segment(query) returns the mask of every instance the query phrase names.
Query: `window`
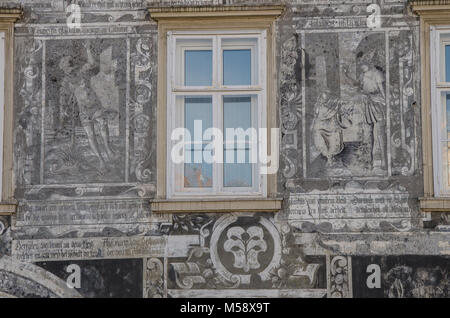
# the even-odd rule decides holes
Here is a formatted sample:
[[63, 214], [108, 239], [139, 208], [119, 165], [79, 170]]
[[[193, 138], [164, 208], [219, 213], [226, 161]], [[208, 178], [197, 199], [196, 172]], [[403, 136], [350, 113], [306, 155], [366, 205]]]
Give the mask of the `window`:
[[[265, 175], [260, 174], [258, 159], [258, 139], [259, 128], [266, 128], [266, 84], [265, 31], [222, 31], [170, 32], [168, 39], [168, 122], [167, 127], [169, 168], [168, 179], [168, 197], [217, 196], [265, 196]], [[183, 138], [185, 145], [181, 149], [185, 159], [181, 162], [174, 163], [172, 151], [178, 141], [172, 140], [173, 132], [178, 128], [185, 128], [187, 133]], [[216, 138], [221, 138], [220, 142], [215, 144]], [[214, 128], [218, 133], [213, 136]]]
[[14, 198], [13, 175], [13, 153], [12, 149], [13, 145], [13, 28], [13, 24], [22, 14], [21, 10], [17, 9], [0, 9], [0, 179], [0, 215], [8, 215], [15, 212], [16, 206]]
[[450, 212], [449, 159], [448, 155], [449, 145], [447, 118], [448, 113], [447, 106], [447, 97], [450, 90], [450, 82], [447, 69], [450, 65], [447, 51], [449, 42], [450, 26], [449, 20], [450, 12], [450, 0], [435, 1], [413, 0], [409, 2], [413, 12], [420, 16], [420, 33], [421, 91], [421, 109], [424, 194], [419, 200], [421, 212], [425, 212], [425, 220], [430, 219], [432, 212]]
[[[5, 72], [5, 33], [0, 31], [0, 101], [0, 105], [4, 105], [4, 89], [1, 88], [4, 88]], [[3, 134], [4, 108], [0, 107], [0, 176], [4, 175], [3, 174]], [[2, 193], [2, 182], [0, 182], [0, 193]]]
[[[276, 86], [275, 20], [283, 11], [284, 6], [255, 6], [160, 7], [149, 9], [151, 18], [158, 22], [157, 160], [157, 194], [151, 205], [152, 212], [275, 212], [281, 209], [281, 199], [277, 197], [277, 179], [275, 173], [262, 174], [260, 155], [266, 153], [268, 158], [279, 151], [275, 145], [278, 138], [272, 138], [271, 131], [277, 127]], [[264, 135], [266, 143], [258, 141]]]
[[433, 141], [434, 177], [435, 196], [450, 196], [450, 172], [449, 168], [450, 164], [450, 27], [440, 26], [431, 28], [431, 46], [431, 90]]

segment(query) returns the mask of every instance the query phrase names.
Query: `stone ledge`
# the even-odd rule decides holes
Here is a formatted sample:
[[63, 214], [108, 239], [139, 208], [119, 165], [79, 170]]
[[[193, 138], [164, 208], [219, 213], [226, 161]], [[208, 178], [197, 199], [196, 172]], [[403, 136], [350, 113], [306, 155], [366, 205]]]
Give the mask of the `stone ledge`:
[[17, 204], [13, 203], [0, 203], [0, 215], [10, 215], [15, 214], [17, 208]]
[[414, 1], [410, 1], [409, 4], [413, 12], [419, 15], [427, 16], [433, 18], [442, 17], [446, 17], [450, 10], [450, 0], [440, 0], [436, 1], [422, 0], [418, 0]]
[[152, 212], [161, 213], [183, 213], [206, 212], [276, 212], [281, 211], [282, 199], [215, 199], [213, 200], [155, 200], [151, 201], [151, 206]]
[[226, 17], [235, 16], [243, 17], [254, 16], [267, 16], [276, 17], [282, 14], [284, 7], [283, 5], [266, 5], [264, 6], [205, 6], [159, 7], [149, 8], [150, 17], [154, 20], [172, 18], [191, 18], [206, 17], [211, 18], [221, 16], [228, 16]]
[[450, 0], [410, 0], [409, 3], [410, 5], [415, 6], [433, 6], [446, 5], [450, 5]]
[[4, 22], [9, 23], [13, 23], [22, 16], [23, 12], [21, 9], [13, 8], [0, 8], [0, 23]]
[[442, 197], [438, 198], [434, 197], [421, 197], [420, 199], [419, 197], [420, 210], [423, 212], [450, 212], [450, 197]]

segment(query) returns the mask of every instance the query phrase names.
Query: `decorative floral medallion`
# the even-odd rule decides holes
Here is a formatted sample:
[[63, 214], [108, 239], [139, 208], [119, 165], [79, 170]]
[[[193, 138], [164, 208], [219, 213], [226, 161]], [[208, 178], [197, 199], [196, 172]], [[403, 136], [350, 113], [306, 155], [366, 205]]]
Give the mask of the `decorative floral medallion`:
[[228, 280], [236, 283], [245, 284], [249, 284], [252, 275], [258, 275], [263, 282], [270, 278], [269, 272], [280, 264], [281, 256], [281, 241], [279, 233], [275, 226], [266, 218], [260, 217], [256, 224], [253, 218], [246, 216], [227, 215], [220, 218], [215, 224], [213, 228], [213, 233], [211, 237], [211, 258], [213, 263], [219, 274]]

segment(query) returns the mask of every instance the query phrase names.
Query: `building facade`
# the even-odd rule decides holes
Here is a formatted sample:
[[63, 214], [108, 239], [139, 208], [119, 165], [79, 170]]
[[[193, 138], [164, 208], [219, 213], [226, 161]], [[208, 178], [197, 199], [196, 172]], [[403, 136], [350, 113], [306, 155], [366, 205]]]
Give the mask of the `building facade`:
[[[450, 0], [402, 0], [223, 0], [168, 1], [162, 0], [4, 0], [0, 2], [2, 94], [2, 198], [0, 214], [0, 297], [449, 297], [450, 277], [450, 176], [448, 172], [450, 91]], [[256, 128], [259, 157], [268, 157], [253, 163], [175, 163], [173, 131], [180, 126], [193, 132], [192, 148], [182, 146], [185, 156], [205, 155], [205, 141], [196, 137], [195, 121], [202, 120], [200, 135], [204, 136], [207, 127]], [[245, 159], [251, 157], [245, 140], [233, 148], [224, 133], [223, 157], [242, 148]]]

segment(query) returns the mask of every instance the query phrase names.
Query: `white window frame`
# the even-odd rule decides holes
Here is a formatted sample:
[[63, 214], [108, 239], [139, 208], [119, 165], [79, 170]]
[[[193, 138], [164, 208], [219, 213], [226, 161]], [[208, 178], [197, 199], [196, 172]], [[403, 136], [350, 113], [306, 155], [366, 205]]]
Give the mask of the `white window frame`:
[[[445, 45], [450, 45], [450, 25], [448, 26], [430, 26], [430, 53], [431, 75], [431, 98], [432, 120], [433, 156], [433, 178], [435, 193], [436, 197], [450, 197], [450, 186], [448, 181], [449, 177], [448, 162], [448, 146], [444, 148], [443, 143], [449, 139], [448, 136], [442, 136], [447, 130], [447, 114], [445, 110], [446, 106], [444, 92], [450, 92], [450, 82], [445, 82]], [[447, 163], [443, 160], [447, 157]]]
[[[195, 96], [204, 95], [212, 96], [213, 106], [213, 126], [222, 129], [223, 118], [217, 109], [224, 109], [216, 106], [222, 104], [221, 95], [257, 96], [257, 105], [252, 101], [252, 124], [256, 122], [258, 128], [267, 128], [267, 99], [266, 30], [203, 30], [199, 31], [167, 31], [167, 154], [167, 175], [166, 190], [168, 199], [229, 198], [267, 198], [267, 175], [259, 174], [260, 166], [259, 162], [253, 165], [252, 178], [252, 187], [247, 188], [239, 187], [223, 187], [223, 164], [213, 164], [213, 188], [184, 188], [183, 180], [176, 180], [175, 175], [181, 165], [175, 165], [171, 159], [171, 149], [176, 143], [171, 140], [171, 135], [174, 128], [183, 127], [184, 123], [180, 123], [180, 119], [185, 117], [178, 111], [175, 97], [189, 95]], [[183, 60], [184, 53], [179, 56], [176, 46], [176, 39], [196, 40], [202, 38], [212, 38], [213, 67], [212, 86], [180, 86], [176, 80], [176, 65], [180, 65], [181, 79], [184, 79], [184, 66], [176, 58]], [[220, 40], [229, 38], [234, 38], [238, 39], [247, 38], [257, 39], [257, 53], [252, 55], [252, 85], [245, 85], [227, 86], [223, 85], [222, 62], [223, 53]], [[245, 49], [251, 47], [252, 53], [255, 53], [256, 46], [245, 45]], [[243, 48], [242, 45], [226, 46], [234, 49], [238, 47]], [[258, 79], [256, 85], [253, 80], [256, 74]], [[200, 45], [195, 48], [202, 49]], [[255, 65], [257, 60], [259, 65]]]
[[0, 201], [3, 201], [3, 159], [4, 137], [4, 120], [5, 90], [5, 73], [6, 55], [5, 44], [6, 38], [6, 34], [4, 31], [0, 31], [0, 103], [1, 107], [0, 108]]

